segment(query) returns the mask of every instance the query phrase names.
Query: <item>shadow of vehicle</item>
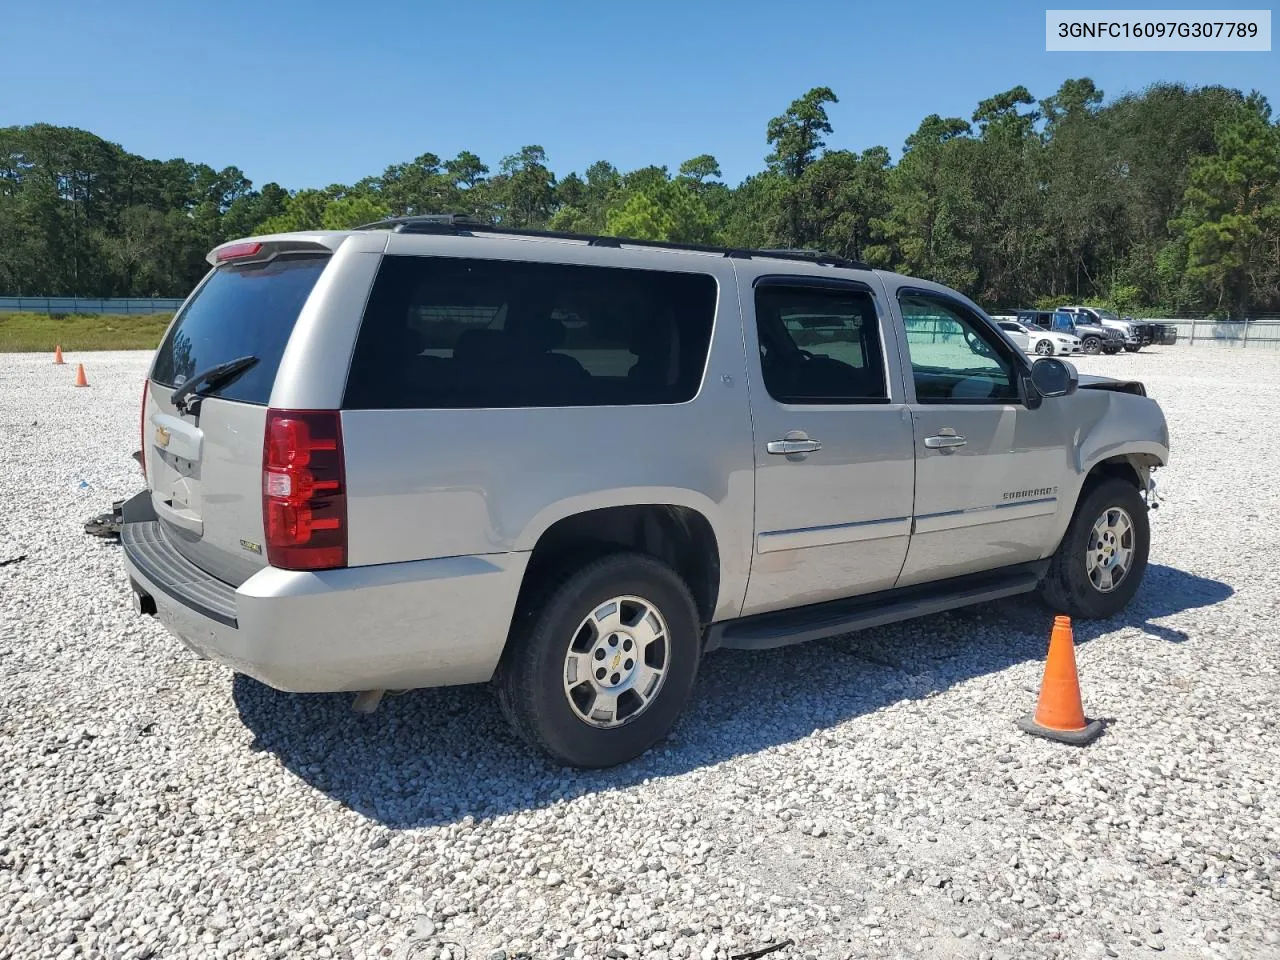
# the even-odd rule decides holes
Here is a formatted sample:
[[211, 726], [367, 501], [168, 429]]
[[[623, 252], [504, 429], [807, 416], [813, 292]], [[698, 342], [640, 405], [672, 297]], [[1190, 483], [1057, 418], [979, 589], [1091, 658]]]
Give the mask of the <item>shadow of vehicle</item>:
[[[505, 724], [487, 686], [422, 690], [387, 698], [372, 716], [353, 713], [351, 694], [286, 694], [237, 674], [232, 695], [243, 721], [255, 736], [254, 749], [268, 750], [301, 779], [359, 813], [394, 829], [452, 823], [469, 815], [478, 819], [543, 806], [589, 793], [625, 788], [651, 778], [671, 776], [783, 744], [900, 700], [921, 699], [969, 679], [1043, 657], [1053, 615], [1034, 599], [1026, 597], [964, 609], [831, 640], [760, 652], [719, 651], [705, 658], [693, 702], [671, 737], [648, 754], [622, 767], [601, 771], [577, 771], [551, 766], [523, 745]], [[1111, 620], [1078, 625], [1077, 640], [1087, 641], [1130, 624], [1172, 643], [1188, 639], [1182, 632], [1152, 624], [1151, 620], [1223, 601], [1234, 593], [1228, 585], [1154, 564], [1129, 611]], [[509, 792], [512, 782], [524, 785], [518, 797]]]
[[1086, 625], [1085, 639], [1090, 639], [1089, 630], [1097, 627], [1099, 632], [1107, 632], [1113, 623], [1135, 625], [1168, 642], [1179, 643], [1190, 639], [1185, 632], [1160, 625], [1154, 621], [1186, 610], [1212, 606], [1229, 598], [1235, 592], [1230, 586], [1219, 581], [1191, 574], [1165, 565], [1149, 564], [1142, 586], [1127, 610], [1115, 620]]

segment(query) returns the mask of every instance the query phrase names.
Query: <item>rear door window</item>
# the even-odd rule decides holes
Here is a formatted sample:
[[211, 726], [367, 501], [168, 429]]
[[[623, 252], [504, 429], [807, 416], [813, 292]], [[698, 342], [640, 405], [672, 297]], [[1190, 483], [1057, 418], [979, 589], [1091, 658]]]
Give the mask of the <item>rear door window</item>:
[[882, 403], [888, 401], [875, 302], [869, 290], [851, 286], [822, 287], [781, 278], [764, 278], [755, 292], [756, 320], [764, 384], [771, 397], [783, 404], [839, 404]]
[[706, 363], [717, 298], [717, 284], [711, 275], [557, 264], [410, 256], [387, 256], [379, 269], [352, 359], [343, 406], [348, 409], [491, 408], [656, 404], [684, 403], [697, 395]]
[[278, 257], [268, 263], [218, 267], [182, 311], [157, 351], [151, 376], [160, 385], [175, 387], [218, 364], [245, 356], [255, 356], [260, 361], [230, 383], [207, 392], [209, 396], [262, 405], [267, 405], [282, 355], [303, 305], [328, 261], [328, 257]]

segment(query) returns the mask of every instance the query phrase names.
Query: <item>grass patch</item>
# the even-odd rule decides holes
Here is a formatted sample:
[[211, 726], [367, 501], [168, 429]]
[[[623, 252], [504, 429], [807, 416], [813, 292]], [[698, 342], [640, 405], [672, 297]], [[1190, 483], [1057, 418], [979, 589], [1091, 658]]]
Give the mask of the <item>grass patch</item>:
[[0, 352], [52, 352], [59, 344], [64, 351], [155, 349], [173, 316], [166, 313], [135, 315], [58, 315], [0, 312]]

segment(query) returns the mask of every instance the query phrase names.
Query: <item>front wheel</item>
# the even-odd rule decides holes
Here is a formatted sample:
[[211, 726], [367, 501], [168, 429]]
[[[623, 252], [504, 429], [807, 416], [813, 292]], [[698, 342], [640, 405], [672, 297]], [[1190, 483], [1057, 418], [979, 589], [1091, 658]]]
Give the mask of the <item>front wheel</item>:
[[1094, 336], [1083, 338], [1083, 349], [1086, 354], [1095, 355], [1099, 354], [1102, 349], [1102, 343], [1101, 338]]
[[547, 599], [522, 615], [514, 628], [496, 678], [499, 702], [509, 722], [522, 737], [561, 764], [591, 768], [608, 767], [634, 759], [667, 735], [693, 691], [701, 650], [701, 628], [697, 609], [686, 584], [672, 569], [649, 555], [619, 552], [596, 560], [567, 574], [546, 595]]
[[1140, 585], [1147, 565], [1150, 535], [1147, 508], [1135, 485], [1122, 479], [1112, 478], [1098, 483], [1081, 502], [1041, 584], [1041, 596], [1057, 612], [1084, 619], [1106, 618], [1126, 608]]
[[1053, 356], [1054, 350], [1051, 341], [1044, 339], [1037, 342], [1035, 348], [1035, 353], [1042, 356]]
[[1142, 348], [1139, 346], [1126, 346], [1124, 349], [1128, 352], [1135, 353], [1137, 352]]

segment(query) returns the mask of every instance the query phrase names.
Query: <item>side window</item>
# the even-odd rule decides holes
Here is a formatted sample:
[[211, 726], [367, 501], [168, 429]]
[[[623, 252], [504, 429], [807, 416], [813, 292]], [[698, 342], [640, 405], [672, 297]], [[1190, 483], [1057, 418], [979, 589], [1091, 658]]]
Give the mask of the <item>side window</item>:
[[716, 306], [717, 284], [709, 275], [539, 263], [389, 255], [383, 260], [368, 303], [349, 372], [343, 406], [350, 409], [544, 407], [681, 403], [696, 396], [705, 368]]
[[899, 300], [904, 319], [918, 403], [957, 403], [1014, 402], [1019, 399], [1014, 364], [1005, 347], [980, 318], [958, 303], [926, 294], [901, 293]]
[[856, 288], [823, 288], [766, 281], [757, 287], [755, 295], [756, 319], [764, 385], [769, 394], [778, 402], [792, 404], [833, 404], [878, 403], [888, 402], [882, 355], [878, 317], [871, 292]]

